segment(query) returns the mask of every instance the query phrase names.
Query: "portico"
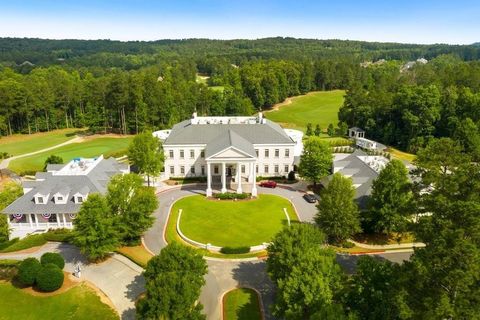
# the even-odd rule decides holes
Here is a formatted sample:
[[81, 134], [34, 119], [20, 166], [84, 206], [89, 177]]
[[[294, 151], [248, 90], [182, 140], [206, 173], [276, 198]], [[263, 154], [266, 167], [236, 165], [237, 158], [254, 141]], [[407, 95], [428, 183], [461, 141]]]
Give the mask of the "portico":
[[257, 196], [255, 165], [255, 159], [248, 160], [242, 159], [243, 160], [233, 159], [225, 159], [224, 161], [212, 160], [207, 160], [207, 183], [206, 196], [212, 196], [213, 192], [212, 185], [213, 187], [213, 176], [220, 176], [221, 186], [220, 192], [224, 193], [228, 191], [227, 184], [227, 180], [231, 178], [231, 186], [235, 187], [234, 191], [237, 193], [242, 193], [246, 189], [251, 190], [252, 196]]

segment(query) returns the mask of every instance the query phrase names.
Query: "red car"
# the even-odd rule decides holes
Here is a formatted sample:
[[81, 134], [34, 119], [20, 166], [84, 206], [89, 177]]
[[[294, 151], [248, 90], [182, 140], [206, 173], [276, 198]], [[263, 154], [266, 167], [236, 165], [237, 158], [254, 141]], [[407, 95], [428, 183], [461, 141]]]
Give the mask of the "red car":
[[263, 181], [258, 184], [262, 187], [271, 188], [275, 188], [277, 185], [278, 184], [274, 181]]

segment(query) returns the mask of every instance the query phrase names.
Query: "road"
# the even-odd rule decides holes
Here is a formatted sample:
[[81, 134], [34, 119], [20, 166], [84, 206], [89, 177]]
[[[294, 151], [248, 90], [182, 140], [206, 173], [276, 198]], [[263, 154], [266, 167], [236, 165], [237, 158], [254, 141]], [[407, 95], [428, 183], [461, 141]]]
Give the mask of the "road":
[[[204, 311], [208, 319], [214, 320], [221, 319], [221, 299], [224, 293], [236, 287], [251, 287], [260, 292], [265, 311], [265, 320], [274, 319], [269, 310], [268, 306], [272, 304], [274, 296], [273, 291], [273, 285], [265, 272], [266, 264], [263, 260], [242, 261], [207, 259], [208, 273], [205, 278], [207, 283], [202, 289], [200, 300], [204, 307]], [[158, 193], [159, 207], [154, 213], [156, 220], [153, 226], [144, 236], [145, 245], [154, 253], [158, 254], [162, 248], [166, 246], [163, 233], [172, 204], [177, 200], [183, 197], [196, 194], [204, 194], [205, 185], [186, 185]], [[315, 205], [306, 202], [302, 197], [303, 193], [295, 190], [282, 188], [269, 189], [259, 187], [259, 193], [275, 194], [289, 199], [296, 209], [301, 221], [312, 222], [316, 211]], [[337, 260], [347, 273], [353, 273], [358, 256], [345, 255], [337, 254]], [[396, 262], [400, 262], [408, 259], [412, 253], [406, 252], [394, 253], [375, 254], [376, 257]]]

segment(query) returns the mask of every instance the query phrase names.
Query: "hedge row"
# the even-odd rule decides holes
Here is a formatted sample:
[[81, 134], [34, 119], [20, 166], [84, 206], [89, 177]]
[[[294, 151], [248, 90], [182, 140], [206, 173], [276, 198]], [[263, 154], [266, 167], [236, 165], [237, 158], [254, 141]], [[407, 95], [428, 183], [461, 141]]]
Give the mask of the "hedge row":
[[228, 193], [220, 193], [214, 194], [214, 197], [221, 200], [226, 200], [241, 199], [245, 199], [250, 198], [250, 194], [246, 193], [239, 193], [241, 194], [226, 192]]

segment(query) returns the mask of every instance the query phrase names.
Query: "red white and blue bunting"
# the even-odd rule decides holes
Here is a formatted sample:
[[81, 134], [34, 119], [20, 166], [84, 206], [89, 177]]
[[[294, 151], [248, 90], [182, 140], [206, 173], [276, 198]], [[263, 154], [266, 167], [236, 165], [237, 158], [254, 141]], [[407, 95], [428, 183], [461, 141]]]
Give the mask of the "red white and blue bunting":
[[41, 214], [43, 218], [48, 219], [52, 216], [51, 215], [50, 213], [43, 213]]
[[69, 217], [72, 219], [75, 219], [76, 215], [75, 213], [69, 213]]
[[13, 214], [13, 216], [17, 221], [22, 219], [23, 215], [24, 214]]

